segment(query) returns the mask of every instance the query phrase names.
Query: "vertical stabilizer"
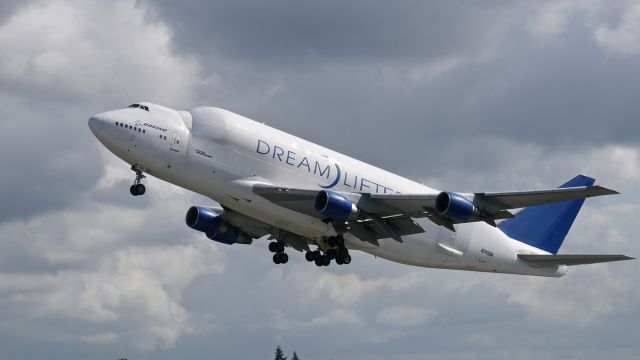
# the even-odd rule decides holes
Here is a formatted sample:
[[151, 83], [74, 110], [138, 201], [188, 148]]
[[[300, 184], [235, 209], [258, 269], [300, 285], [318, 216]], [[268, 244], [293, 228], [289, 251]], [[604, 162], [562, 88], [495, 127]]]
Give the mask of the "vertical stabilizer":
[[[553, 254], [557, 253], [573, 223], [585, 200], [581, 199], [545, 205], [528, 207], [519, 212], [515, 218], [509, 219], [499, 224], [498, 228], [510, 237], [514, 239], [543, 250]], [[561, 186], [561, 188], [585, 186], [590, 186], [594, 184], [595, 179], [582, 175], [578, 175]]]

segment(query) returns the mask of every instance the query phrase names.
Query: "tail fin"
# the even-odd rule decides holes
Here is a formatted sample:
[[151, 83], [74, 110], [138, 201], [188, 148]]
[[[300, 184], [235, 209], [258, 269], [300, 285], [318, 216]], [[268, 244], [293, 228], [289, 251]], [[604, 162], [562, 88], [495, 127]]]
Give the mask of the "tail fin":
[[[519, 212], [515, 218], [509, 219], [501, 223], [498, 227], [507, 235], [512, 238], [527, 244], [546, 251], [553, 254], [557, 253], [585, 200], [581, 199], [545, 205], [528, 207]], [[560, 186], [562, 188], [584, 186], [590, 186], [594, 184], [594, 179], [583, 175], [579, 175]]]

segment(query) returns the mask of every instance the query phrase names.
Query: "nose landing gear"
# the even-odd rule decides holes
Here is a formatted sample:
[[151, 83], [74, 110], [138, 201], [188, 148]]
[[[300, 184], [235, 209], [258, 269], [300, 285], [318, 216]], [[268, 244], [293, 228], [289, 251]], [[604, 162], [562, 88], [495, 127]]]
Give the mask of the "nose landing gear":
[[142, 195], [144, 194], [146, 190], [145, 186], [141, 183], [142, 179], [146, 178], [146, 177], [143, 173], [144, 168], [143, 168], [137, 164], [135, 164], [131, 166], [131, 170], [133, 170], [136, 174], [135, 180], [133, 185], [131, 185], [130, 190], [131, 195], [136, 196]]

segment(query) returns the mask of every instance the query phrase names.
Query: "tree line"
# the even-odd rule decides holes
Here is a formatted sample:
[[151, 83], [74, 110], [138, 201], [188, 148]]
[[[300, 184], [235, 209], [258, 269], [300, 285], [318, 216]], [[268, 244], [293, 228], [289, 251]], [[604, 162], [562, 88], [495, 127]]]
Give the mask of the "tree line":
[[[287, 360], [287, 357], [281, 347], [278, 345], [275, 352], [275, 359], [273, 360]], [[296, 352], [294, 351], [292, 355], [292, 356], [291, 360], [300, 360], [300, 359]]]

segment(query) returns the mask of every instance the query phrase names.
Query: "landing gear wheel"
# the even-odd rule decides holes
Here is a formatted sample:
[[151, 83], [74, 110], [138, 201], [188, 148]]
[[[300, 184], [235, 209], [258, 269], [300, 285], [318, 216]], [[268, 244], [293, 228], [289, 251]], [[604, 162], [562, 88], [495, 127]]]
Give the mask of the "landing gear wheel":
[[343, 263], [346, 264], [350, 264], [351, 260], [351, 256], [349, 254], [345, 254], [347, 255], [344, 255], [343, 259]]
[[275, 241], [270, 243], [269, 243], [268, 247], [269, 251], [273, 252], [274, 253], [282, 253], [285, 251], [285, 247], [283, 243]]
[[288, 262], [288, 255], [285, 253], [275, 253], [272, 258], [274, 263], [277, 264], [284, 264]]
[[312, 251], [308, 251], [305, 253], [305, 257], [306, 261], [310, 262], [314, 261], [314, 255]]
[[268, 247], [270, 251], [275, 253], [273, 256], [273, 262], [277, 264], [284, 264], [288, 262], [288, 256], [284, 251], [285, 247], [283, 243], [275, 241], [270, 243], [269, 243]]
[[136, 185], [133, 185], [133, 189], [135, 193], [136, 197], [137, 196], [143, 195], [146, 191], [146, 189], [144, 185], [140, 183]]
[[146, 177], [143, 173], [144, 168], [137, 164], [135, 164], [131, 166], [131, 170], [132, 170], [136, 173], [136, 177], [135, 178], [134, 183], [130, 188], [130, 192], [133, 196], [137, 196], [142, 195], [145, 193], [146, 189], [144, 185], [140, 182]]
[[329, 266], [331, 262], [331, 258], [327, 255], [324, 255], [322, 258], [323, 262], [322, 266]]
[[341, 265], [345, 264], [344, 263], [344, 260], [342, 256], [338, 256], [335, 261], [336, 261], [336, 264]]

